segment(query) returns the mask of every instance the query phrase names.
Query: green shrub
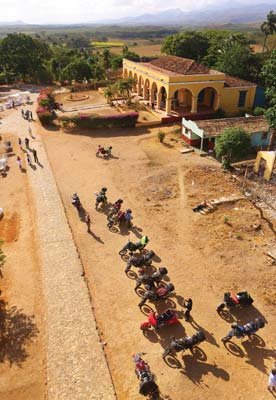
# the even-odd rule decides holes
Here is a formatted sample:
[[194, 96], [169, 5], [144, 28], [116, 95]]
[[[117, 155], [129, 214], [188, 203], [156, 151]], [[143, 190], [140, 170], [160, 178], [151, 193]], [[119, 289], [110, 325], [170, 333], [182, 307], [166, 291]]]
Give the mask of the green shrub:
[[253, 111], [254, 116], [260, 116], [264, 115], [265, 111], [266, 110], [262, 107], [256, 107]]
[[47, 111], [43, 111], [45, 112], [37, 112], [37, 115], [42, 125], [48, 126], [52, 124], [53, 120], [57, 117], [56, 116], [55, 112]]
[[158, 138], [161, 143], [163, 143], [163, 142], [165, 138], [165, 132], [161, 130], [159, 130], [158, 133]]
[[134, 127], [137, 121], [139, 114], [134, 112], [119, 114], [106, 116], [90, 115], [80, 114], [79, 116], [65, 117], [60, 117], [59, 120], [64, 127], [71, 127], [91, 129], [104, 128], [129, 127]]

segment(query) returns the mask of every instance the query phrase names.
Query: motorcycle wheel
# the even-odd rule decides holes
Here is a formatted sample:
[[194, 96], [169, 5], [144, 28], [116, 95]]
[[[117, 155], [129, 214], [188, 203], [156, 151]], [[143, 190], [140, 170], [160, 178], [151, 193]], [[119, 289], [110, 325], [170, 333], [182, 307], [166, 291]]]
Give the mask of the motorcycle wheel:
[[119, 251], [119, 255], [122, 256], [124, 256], [127, 252], [127, 250], [123, 249]]
[[107, 218], [110, 222], [115, 215], [115, 213], [111, 212], [113, 213], [110, 213], [107, 217]]
[[162, 355], [163, 359], [171, 353], [171, 349], [169, 345], [165, 350]]
[[149, 323], [148, 325], [140, 326], [140, 329], [143, 331], [147, 331], [151, 329], [151, 325]]
[[226, 304], [222, 303], [217, 307], [216, 311], [217, 309], [217, 312], [219, 312], [223, 310], [225, 306], [225, 305]]
[[113, 221], [110, 221], [107, 223], [107, 227], [110, 229], [113, 227], [114, 223]]
[[224, 343], [228, 342], [231, 338], [232, 337], [227, 336], [225, 337], [224, 337], [220, 340]]
[[96, 157], [100, 158], [99, 157], [99, 153], [97, 152], [96, 152]]

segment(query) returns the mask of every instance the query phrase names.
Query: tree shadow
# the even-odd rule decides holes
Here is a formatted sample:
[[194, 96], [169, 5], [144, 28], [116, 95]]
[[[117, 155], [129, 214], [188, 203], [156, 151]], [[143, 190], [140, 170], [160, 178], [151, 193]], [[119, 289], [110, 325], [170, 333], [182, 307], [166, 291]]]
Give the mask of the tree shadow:
[[0, 362], [3, 363], [7, 361], [12, 365], [13, 364], [20, 366], [29, 357], [26, 346], [32, 342], [33, 338], [37, 337], [39, 331], [34, 321], [34, 315], [28, 316], [15, 306], [9, 307], [7, 303], [3, 300], [0, 300]]
[[219, 345], [216, 340], [213, 333], [211, 333], [199, 325], [191, 315], [190, 318], [188, 322], [190, 322], [190, 323], [195, 329], [199, 331], [203, 331], [205, 335], [206, 339], [207, 342], [217, 347], [219, 347]]

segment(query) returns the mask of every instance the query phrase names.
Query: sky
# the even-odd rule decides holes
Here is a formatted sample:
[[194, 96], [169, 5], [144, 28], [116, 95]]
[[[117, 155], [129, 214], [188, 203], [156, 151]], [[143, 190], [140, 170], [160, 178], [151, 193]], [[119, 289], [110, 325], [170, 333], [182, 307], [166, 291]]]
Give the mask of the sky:
[[[195, 3], [190, 0], [155, 0], [0, 0], [0, 22], [21, 21], [28, 23], [40, 24], [47, 23], [80, 23], [95, 22], [105, 19], [117, 19], [129, 16], [135, 16], [147, 13], [154, 13], [168, 9], [179, 8], [185, 11], [190, 11], [207, 7], [212, 4], [229, 3], [229, 0], [197, 0]], [[240, 4], [256, 4], [265, 3], [268, 1], [262, 0], [236, 0], [235, 3]], [[233, 4], [232, 0], [229, 4]]]

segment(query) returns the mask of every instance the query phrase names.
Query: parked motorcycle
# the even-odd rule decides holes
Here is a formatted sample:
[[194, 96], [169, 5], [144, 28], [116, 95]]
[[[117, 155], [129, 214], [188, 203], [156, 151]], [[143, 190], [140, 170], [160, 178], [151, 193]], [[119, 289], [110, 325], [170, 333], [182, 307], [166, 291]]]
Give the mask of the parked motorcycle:
[[232, 294], [229, 292], [225, 292], [224, 295], [223, 303], [220, 304], [217, 308], [217, 312], [218, 312], [222, 311], [225, 307], [225, 306], [230, 310], [234, 308], [241, 308], [249, 306], [253, 303], [253, 299], [247, 291], [242, 291], [244, 292], [239, 292], [236, 294]]
[[223, 343], [228, 341], [233, 337], [242, 338], [247, 336], [249, 337], [265, 326], [265, 321], [261, 318], [256, 318], [256, 319], [244, 325], [237, 325], [235, 324], [231, 325], [232, 330], [228, 333], [228, 335], [223, 338], [222, 339]]
[[159, 397], [159, 390], [158, 386], [155, 382], [155, 378], [153, 374], [151, 373], [149, 365], [141, 358], [141, 354], [137, 353], [132, 356], [134, 360], [135, 364], [135, 373], [140, 382], [139, 389], [139, 393], [144, 396], [148, 396], [148, 398], [152, 400], [160, 398]]
[[162, 327], [166, 326], [170, 326], [175, 324], [179, 322], [179, 320], [177, 316], [174, 311], [173, 311], [169, 309], [164, 312], [165, 313], [157, 314], [152, 311], [150, 313], [148, 317], [148, 321], [144, 322], [140, 325], [140, 329], [144, 331], [146, 330], [150, 330], [152, 327], [155, 331]]
[[141, 272], [136, 282], [135, 290], [139, 288], [142, 284], [147, 285], [152, 289], [152, 288], [156, 288], [155, 287], [156, 282], [157, 284], [161, 282], [163, 278], [163, 277], [167, 275], [168, 271], [165, 267], [161, 267], [155, 272], [151, 275], [149, 275], [145, 274], [143, 270]]
[[107, 148], [105, 148], [100, 145], [99, 144], [98, 149], [96, 153], [96, 155], [98, 158], [101, 154], [104, 157], [110, 157], [111, 155], [112, 146], [110, 146]]
[[177, 352], [188, 350], [192, 350], [193, 347], [206, 340], [206, 337], [203, 331], [198, 331], [193, 335], [189, 337], [185, 337], [180, 339], [177, 339], [173, 337], [171, 338], [171, 342], [167, 347], [163, 353], [162, 356], [164, 358], [168, 355]]
[[126, 273], [130, 270], [131, 266], [138, 268], [140, 268], [144, 266], [148, 266], [151, 265], [152, 261], [152, 257], [153, 258], [155, 254], [152, 250], [145, 254], [144, 254], [138, 257], [131, 257], [129, 261], [127, 263], [125, 270]]
[[81, 203], [78, 195], [76, 194], [78, 193], [74, 193], [72, 197], [72, 205], [76, 207], [78, 211], [81, 209]]
[[129, 250], [130, 255], [132, 256], [135, 251], [140, 250], [140, 251], [144, 249], [148, 243], [149, 242], [149, 238], [147, 236], [143, 236], [138, 242], [134, 243], [129, 240], [128, 241], [124, 247], [119, 251], [119, 255], [122, 256], [126, 255]]
[[139, 307], [143, 306], [146, 302], [148, 300], [153, 302], [156, 301], [167, 298], [174, 290], [174, 285], [171, 283], [170, 283], [164, 287], [161, 287], [155, 290], [150, 290], [150, 288], [146, 287], [148, 290], [145, 292], [141, 301], [138, 305]]

